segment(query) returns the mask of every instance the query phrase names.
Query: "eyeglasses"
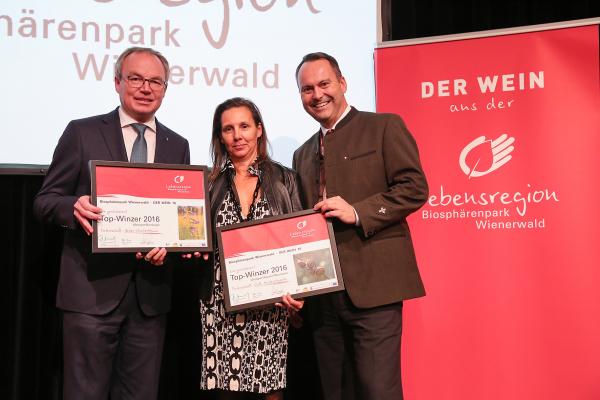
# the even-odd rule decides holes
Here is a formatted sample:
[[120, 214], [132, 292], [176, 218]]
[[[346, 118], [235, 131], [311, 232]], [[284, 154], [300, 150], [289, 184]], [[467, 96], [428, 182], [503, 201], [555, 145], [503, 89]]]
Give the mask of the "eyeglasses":
[[163, 81], [156, 79], [149, 79], [141, 77], [142, 76], [133, 75], [126, 78], [129, 85], [133, 88], [140, 88], [144, 85], [146, 81], [148, 82], [150, 87], [153, 91], [157, 91], [165, 88], [167, 83]]

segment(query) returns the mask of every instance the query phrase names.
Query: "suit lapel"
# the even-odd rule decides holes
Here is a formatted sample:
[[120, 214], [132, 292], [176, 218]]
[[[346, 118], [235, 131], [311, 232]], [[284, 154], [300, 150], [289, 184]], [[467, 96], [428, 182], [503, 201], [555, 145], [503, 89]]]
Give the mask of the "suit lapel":
[[127, 154], [124, 142], [122, 130], [120, 124], [118, 109], [115, 110], [105, 115], [102, 120], [103, 124], [100, 128], [102, 135], [111, 156], [111, 160], [116, 161], [128, 161]]
[[156, 120], [156, 144], [154, 160], [155, 163], [169, 163], [169, 138], [167, 133], [165, 127]]
[[[314, 134], [308, 147], [307, 162], [305, 165], [306, 171], [300, 175], [310, 177], [309, 184], [304, 186], [307, 191], [307, 196], [311, 203], [312, 204], [307, 205], [311, 207], [317, 203], [319, 195], [319, 178], [320, 174], [319, 167], [319, 156], [320, 146], [319, 137], [321, 134], [321, 129]], [[312, 183], [316, 181], [316, 185]]]
[[[320, 164], [319, 166], [320, 141], [321, 128], [309, 140], [306, 157], [308, 162], [302, 167], [304, 171], [299, 171], [300, 175], [304, 177], [310, 177], [308, 183], [303, 185], [305, 192], [305, 197], [311, 202], [310, 207], [318, 202], [319, 194]], [[358, 114], [358, 110], [353, 107], [352, 106], [350, 111], [336, 126], [336, 131], [341, 129], [350, 122], [351, 119]]]

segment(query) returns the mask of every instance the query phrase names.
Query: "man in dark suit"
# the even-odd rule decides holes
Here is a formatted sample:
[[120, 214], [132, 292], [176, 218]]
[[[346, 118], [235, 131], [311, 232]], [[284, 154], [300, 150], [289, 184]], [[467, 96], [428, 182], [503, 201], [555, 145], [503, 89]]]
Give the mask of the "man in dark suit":
[[[347, 85], [336, 60], [325, 53], [310, 53], [303, 58], [296, 71], [296, 78], [304, 108], [322, 127], [294, 153], [293, 166], [300, 176], [305, 205], [321, 212], [332, 221], [346, 290], [312, 298], [306, 304], [314, 319], [314, 338], [325, 399], [341, 399], [351, 396], [360, 399], [401, 399], [400, 350], [403, 300], [423, 296], [425, 292], [418, 270], [406, 217], [424, 204], [428, 195], [428, 186], [421, 167], [416, 143], [399, 117], [395, 115], [361, 112], [349, 106], [345, 98]], [[292, 308], [300, 308], [302, 303], [293, 301]]]
[[110, 392], [111, 399], [156, 399], [167, 314], [170, 308], [171, 294], [171, 268], [165, 261], [166, 249], [155, 248], [146, 254], [91, 254], [91, 220], [101, 220], [102, 210], [90, 203], [90, 179], [89, 160], [129, 161], [133, 151], [139, 162], [189, 164], [189, 146], [186, 140], [157, 121], [154, 115], [160, 106], [167, 87], [169, 63], [160, 53], [148, 48], [130, 48], [121, 54], [115, 65], [115, 88], [120, 98], [120, 107], [109, 113], [70, 122], [59, 141], [43, 185], [34, 202], [34, 212], [45, 222], [64, 226], [65, 233], [56, 306], [63, 311], [64, 379], [64, 399], [107, 399]]

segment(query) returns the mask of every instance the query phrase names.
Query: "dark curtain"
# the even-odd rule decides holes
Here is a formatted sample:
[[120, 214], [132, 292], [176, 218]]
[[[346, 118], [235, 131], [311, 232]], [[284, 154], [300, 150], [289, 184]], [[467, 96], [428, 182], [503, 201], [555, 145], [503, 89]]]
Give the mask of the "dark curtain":
[[22, 172], [0, 175], [0, 210], [5, 221], [2, 231], [4, 260], [2, 293], [4, 309], [7, 314], [7, 323], [3, 331], [6, 336], [3, 342], [1, 357], [3, 382], [1, 386], [3, 399], [60, 399], [61, 365], [61, 354], [60, 317], [54, 306], [54, 300], [56, 289], [62, 234], [58, 228], [46, 227], [36, 221], [32, 214], [32, 200], [41, 185], [43, 176], [38, 169], [27, 175], [18, 175]]
[[589, 18], [600, 16], [600, 2], [596, 0], [577, 0], [557, 2], [545, 0], [506, 0], [502, 1], [484, 0], [467, 0], [455, 1], [433, 0], [382, 0], [382, 10], [389, 12], [389, 16], [383, 16], [383, 22], [387, 17], [391, 22], [391, 27], [387, 37], [384, 23], [384, 40], [396, 40], [497, 29]]

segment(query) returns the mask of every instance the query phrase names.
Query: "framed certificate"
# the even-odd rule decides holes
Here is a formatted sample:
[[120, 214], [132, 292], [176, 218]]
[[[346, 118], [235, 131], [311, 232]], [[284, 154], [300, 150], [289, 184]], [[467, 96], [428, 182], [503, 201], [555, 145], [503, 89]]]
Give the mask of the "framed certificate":
[[310, 210], [217, 228], [217, 234], [221, 266], [221, 275], [224, 288], [225, 307], [229, 312], [278, 302], [284, 294], [289, 293], [295, 298], [342, 290], [344, 287], [332, 225], [322, 214]]
[[124, 162], [90, 161], [92, 188], [91, 197], [93, 203], [102, 209], [102, 220], [93, 222], [92, 253], [113, 252], [144, 252], [156, 247], [164, 247], [169, 251], [181, 252], [202, 251], [212, 251], [212, 240], [208, 193], [207, 188], [207, 167], [203, 166], [146, 163], [140, 164]]

